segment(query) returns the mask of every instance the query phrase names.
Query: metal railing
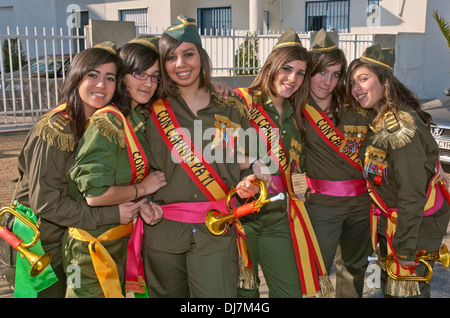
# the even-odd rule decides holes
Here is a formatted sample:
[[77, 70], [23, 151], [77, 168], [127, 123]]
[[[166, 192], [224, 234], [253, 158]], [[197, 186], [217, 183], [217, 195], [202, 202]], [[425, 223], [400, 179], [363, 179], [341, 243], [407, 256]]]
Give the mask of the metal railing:
[[[51, 29], [49, 35], [45, 28], [41, 30], [25, 28], [22, 33], [17, 27], [13, 33], [8, 27], [6, 34], [0, 33], [0, 40], [2, 47], [0, 54], [0, 133], [2, 125], [15, 126], [32, 125], [41, 114], [56, 106], [60, 96], [60, 91], [68, 66], [74, 55], [84, 48], [88, 46], [86, 36], [80, 35], [77, 30], [74, 34], [73, 29], [60, 30]], [[259, 70], [279, 38], [280, 33], [267, 35], [251, 34], [246, 31], [231, 30], [225, 34], [209, 35], [201, 36], [203, 46], [210, 56], [212, 63], [212, 72], [214, 77], [225, 76], [255, 75]], [[338, 34], [339, 47], [343, 50], [349, 62], [361, 55], [365, 48], [373, 43], [373, 35]], [[311, 33], [298, 33], [305, 48], [309, 50], [311, 39]], [[17, 71], [9, 73], [6, 61], [12, 61], [14, 56], [18, 57]], [[149, 34], [160, 35], [162, 32], [147, 30]]]

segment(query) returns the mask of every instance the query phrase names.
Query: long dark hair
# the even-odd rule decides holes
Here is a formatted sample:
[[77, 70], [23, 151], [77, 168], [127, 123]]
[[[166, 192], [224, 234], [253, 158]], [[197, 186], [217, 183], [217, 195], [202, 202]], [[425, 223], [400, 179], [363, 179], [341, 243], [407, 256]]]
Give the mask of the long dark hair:
[[[66, 111], [68, 114], [73, 126], [75, 130], [74, 134], [77, 145], [85, 131], [86, 121], [83, 103], [79, 94], [78, 89], [79, 84], [85, 75], [99, 66], [104, 64], [113, 63], [116, 65], [116, 70], [119, 71], [121, 62], [118, 56], [102, 48], [93, 47], [84, 50], [75, 55], [71, 63], [65, 80], [62, 87], [61, 99], [61, 103], [66, 103]], [[114, 103], [119, 97], [116, 91], [110, 103]], [[118, 76], [116, 73], [116, 79]]]
[[[159, 52], [161, 60], [161, 72], [163, 79], [163, 81], [159, 87], [160, 88], [159, 93], [162, 99], [173, 97], [179, 95], [179, 92], [176, 83], [171, 80], [167, 73], [165, 69], [165, 64], [167, 60], [168, 55], [179, 46], [182, 42], [179, 41], [164, 33], [159, 40]], [[195, 44], [196, 47], [200, 55], [201, 65], [200, 79], [199, 84], [199, 88], [209, 89], [209, 87], [211, 80], [211, 61], [207, 52], [203, 49], [201, 45]]]
[[[122, 78], [127, 74], [131, 74], [137, 71], [146, 71], [156, 63], [159, 63], [159, 57], [156, 51], [145, 45], [137, 43], [127, 43], [119, 51], [119, 56], [122, 60], [122, 64], [119, 72], [120, 76], [118, 84], [118, 94], [124, 98], [121, 102], [129, 106], [122, 112], [126, 115], [131, 111], [131, 97]], [[146, 105], [149, 107], [158, 99], [158, 89]]]
[[336, 128], [339, 123], [339, 118], [337, 115], [339, 110], [341, 106], [345, 104], [345, 83], [347, 63], [344, 52], [339, 49], [331, 51], [320, 53], [311, 53], [312, 64], [311, 77], [313, 77], [319, 72], [331, 66], [341, 64], [340, 76], [337, 84], [335, 88], [332, 93], [331, 103], [328, 110], [328, 115], [332, 115], [336, 120], [335, 124]]
[[395, 114], [398, 114], [401, 105], [405, 105], [413, 108], [428, 127], [430, 127], [433, 123], [431, 115], [421, 109], [421, 104], [416, 94], [405, 86], [400, 80], [395, 77], [393, 73], [388, 71], [383, 68], [362, 62], [358, 59], [354, 59], [350, 65], [347, 72], [347, 87], [346, 92], [347, 98], [351, 106], [358, 109], [360, 106], [356, 99], [352, 96], [352, 86], [348, 84], [353, 73], [358, 67], [365, 66], [376, 75], [379, 81], [384, 87], [384, 92], [383, 96], [379, 102], [380, 108], [379, 114], [377, 116], [374, 120], [374, 124], [384, 117], [385, 112], [391, 111]]
[[270, 92], [274, 97], [278, 95], [273, 86], [273, 82], [278, 71], [280, 71], [285, 64], [295, 60], [306, 61], [306, 71], [303, 82], [299, 89], [291, 96], [290, 100], [294, 107], [295, 118], [301, 133], [303, 135], [305, 131], [303, 122], [300, 120], [302, 111], [305, 108], [309, 92], [310, 84], [310, 77], [311, 61], [309, 53], [303, 47], [295, 46], [288, 46], [274, 50], [270, 53], [260, 71], [250, 87], [251, 91], [258, 90], [261, 92], [260, 98], [263, 100]]

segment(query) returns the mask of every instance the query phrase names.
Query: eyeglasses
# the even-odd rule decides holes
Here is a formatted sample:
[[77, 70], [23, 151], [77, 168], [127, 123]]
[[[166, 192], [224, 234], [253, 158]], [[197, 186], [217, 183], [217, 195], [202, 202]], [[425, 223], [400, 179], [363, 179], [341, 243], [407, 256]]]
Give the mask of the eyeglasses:
[[154, 75], [148, 74], [144, 72], [133, 72], [132, 75], [136, 79], [144, 81], [150, 78], [152, 82], [157, 83], [161, 83], [162, 81], [162, 77], [159, 75]]

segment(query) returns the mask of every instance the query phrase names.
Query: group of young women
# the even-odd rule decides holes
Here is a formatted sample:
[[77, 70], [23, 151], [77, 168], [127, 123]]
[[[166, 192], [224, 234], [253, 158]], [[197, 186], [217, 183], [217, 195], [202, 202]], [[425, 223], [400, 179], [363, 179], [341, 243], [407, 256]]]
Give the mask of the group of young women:
[[[329, 297], [335, 293], [327, 275], [336, 261], [336, 297], [362, 297], [367, 258], [379, 242], [382, 255], [393, 254], [397, 265], [412, 266], [421, 273], [423, 265], [411, 264], [417, 251], [437, 249], [445, 235], [450, 213], [447, 203], [437, 199], [427, 205], [427, 188], [437, 195], [442, 192], [434, 183], [441, 179], [438, 148], [427, 128], [431, 121], [411, 92], [393, 76], [393, 53], [374, 45], [348, 67], [345, 56], [324, 30], [319, 31], [308, 52], [292, 29], [283, 33], [251, 86], [234, 90], [236, 95], [223, 98], [217, 94], [224, 86], [212, 84], [209, 57], [204, 49], [194, 20], [180, 15], [160, 38], [140, 35], [117, 51], [113, 43], [106, 42], [78, 53], [72, 62], [63, 87], [62, 103], [40, 119], [30, 132], [19, 156], [19, 182], [15, 196], [17, 210], [40, 217], [42, 249], [54, 256], [39, 285], [34, 277], [16, 280], [16, 297], [124, 297], [127, 289], [151, 297], [259, 297], [258, 265], [262, 268], [269, 290], [269, 297]], [[264, 206], [258, 211], [234, 220], [226, 232], [218, 237], [205, 226], [205, 213], [213, 209], [227, 214], [227, 195], [233, 186], [240, 196], [232, 206], [240, 205], [260, 191], [253, 183], [257, 177], [266, 183], [270, 197], [283, 192], [288, 198]], [[308, 185], [304, 204], [293, 190], [292, 174], [305, 172]], [[429, 285], [420, 283], [420, 296], [429, 296]]]

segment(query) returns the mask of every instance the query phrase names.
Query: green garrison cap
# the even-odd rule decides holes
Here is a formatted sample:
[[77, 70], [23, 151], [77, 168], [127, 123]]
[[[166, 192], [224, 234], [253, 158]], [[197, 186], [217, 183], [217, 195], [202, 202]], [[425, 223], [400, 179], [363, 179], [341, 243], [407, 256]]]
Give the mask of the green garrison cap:
[[310, 50], [310, 52], [314, 52], [319, 53], [332, 51], [338, 49], [337, 45], [334, 42], [325, 30], [322, 28], [323, 29], [319, 30], [314, 40], [311, 45]]
[[381, 67], [393, 73], [395, 61], [395, 52], [393, 48], [389, 48], [383, 49], [381, 48], [380, 44], [376, 43], [365, 50], [360, 59], [364, 63], [373, 65]]
[[294, 30], [289, 28], [281, 35], [277, 43], [272, 49], [273, 50], [284, 47], [292, 46], [296, 46], [303, 47], [298, 35]]
[[117, 54], [117, 48], [115, 43], [111, 41], [106, 41], [101, 43], [100, 43], [94, 46], [94, 47], [99, 48], [105, 49], [113, 54]]
[[164, 33], [181, 42], [187, 42], [196, 43], [201, 45], [201, 39], [197, 27], [195, 19], [189, 18], [183, 15], [179, 15], [173, 22], [172, 24]]
[[158, 53], [158, 45], [160, 37], [143, 34], [140, 34], [135, 38], [128, 42], [131, 43], [138, 43], [149, 47]]

